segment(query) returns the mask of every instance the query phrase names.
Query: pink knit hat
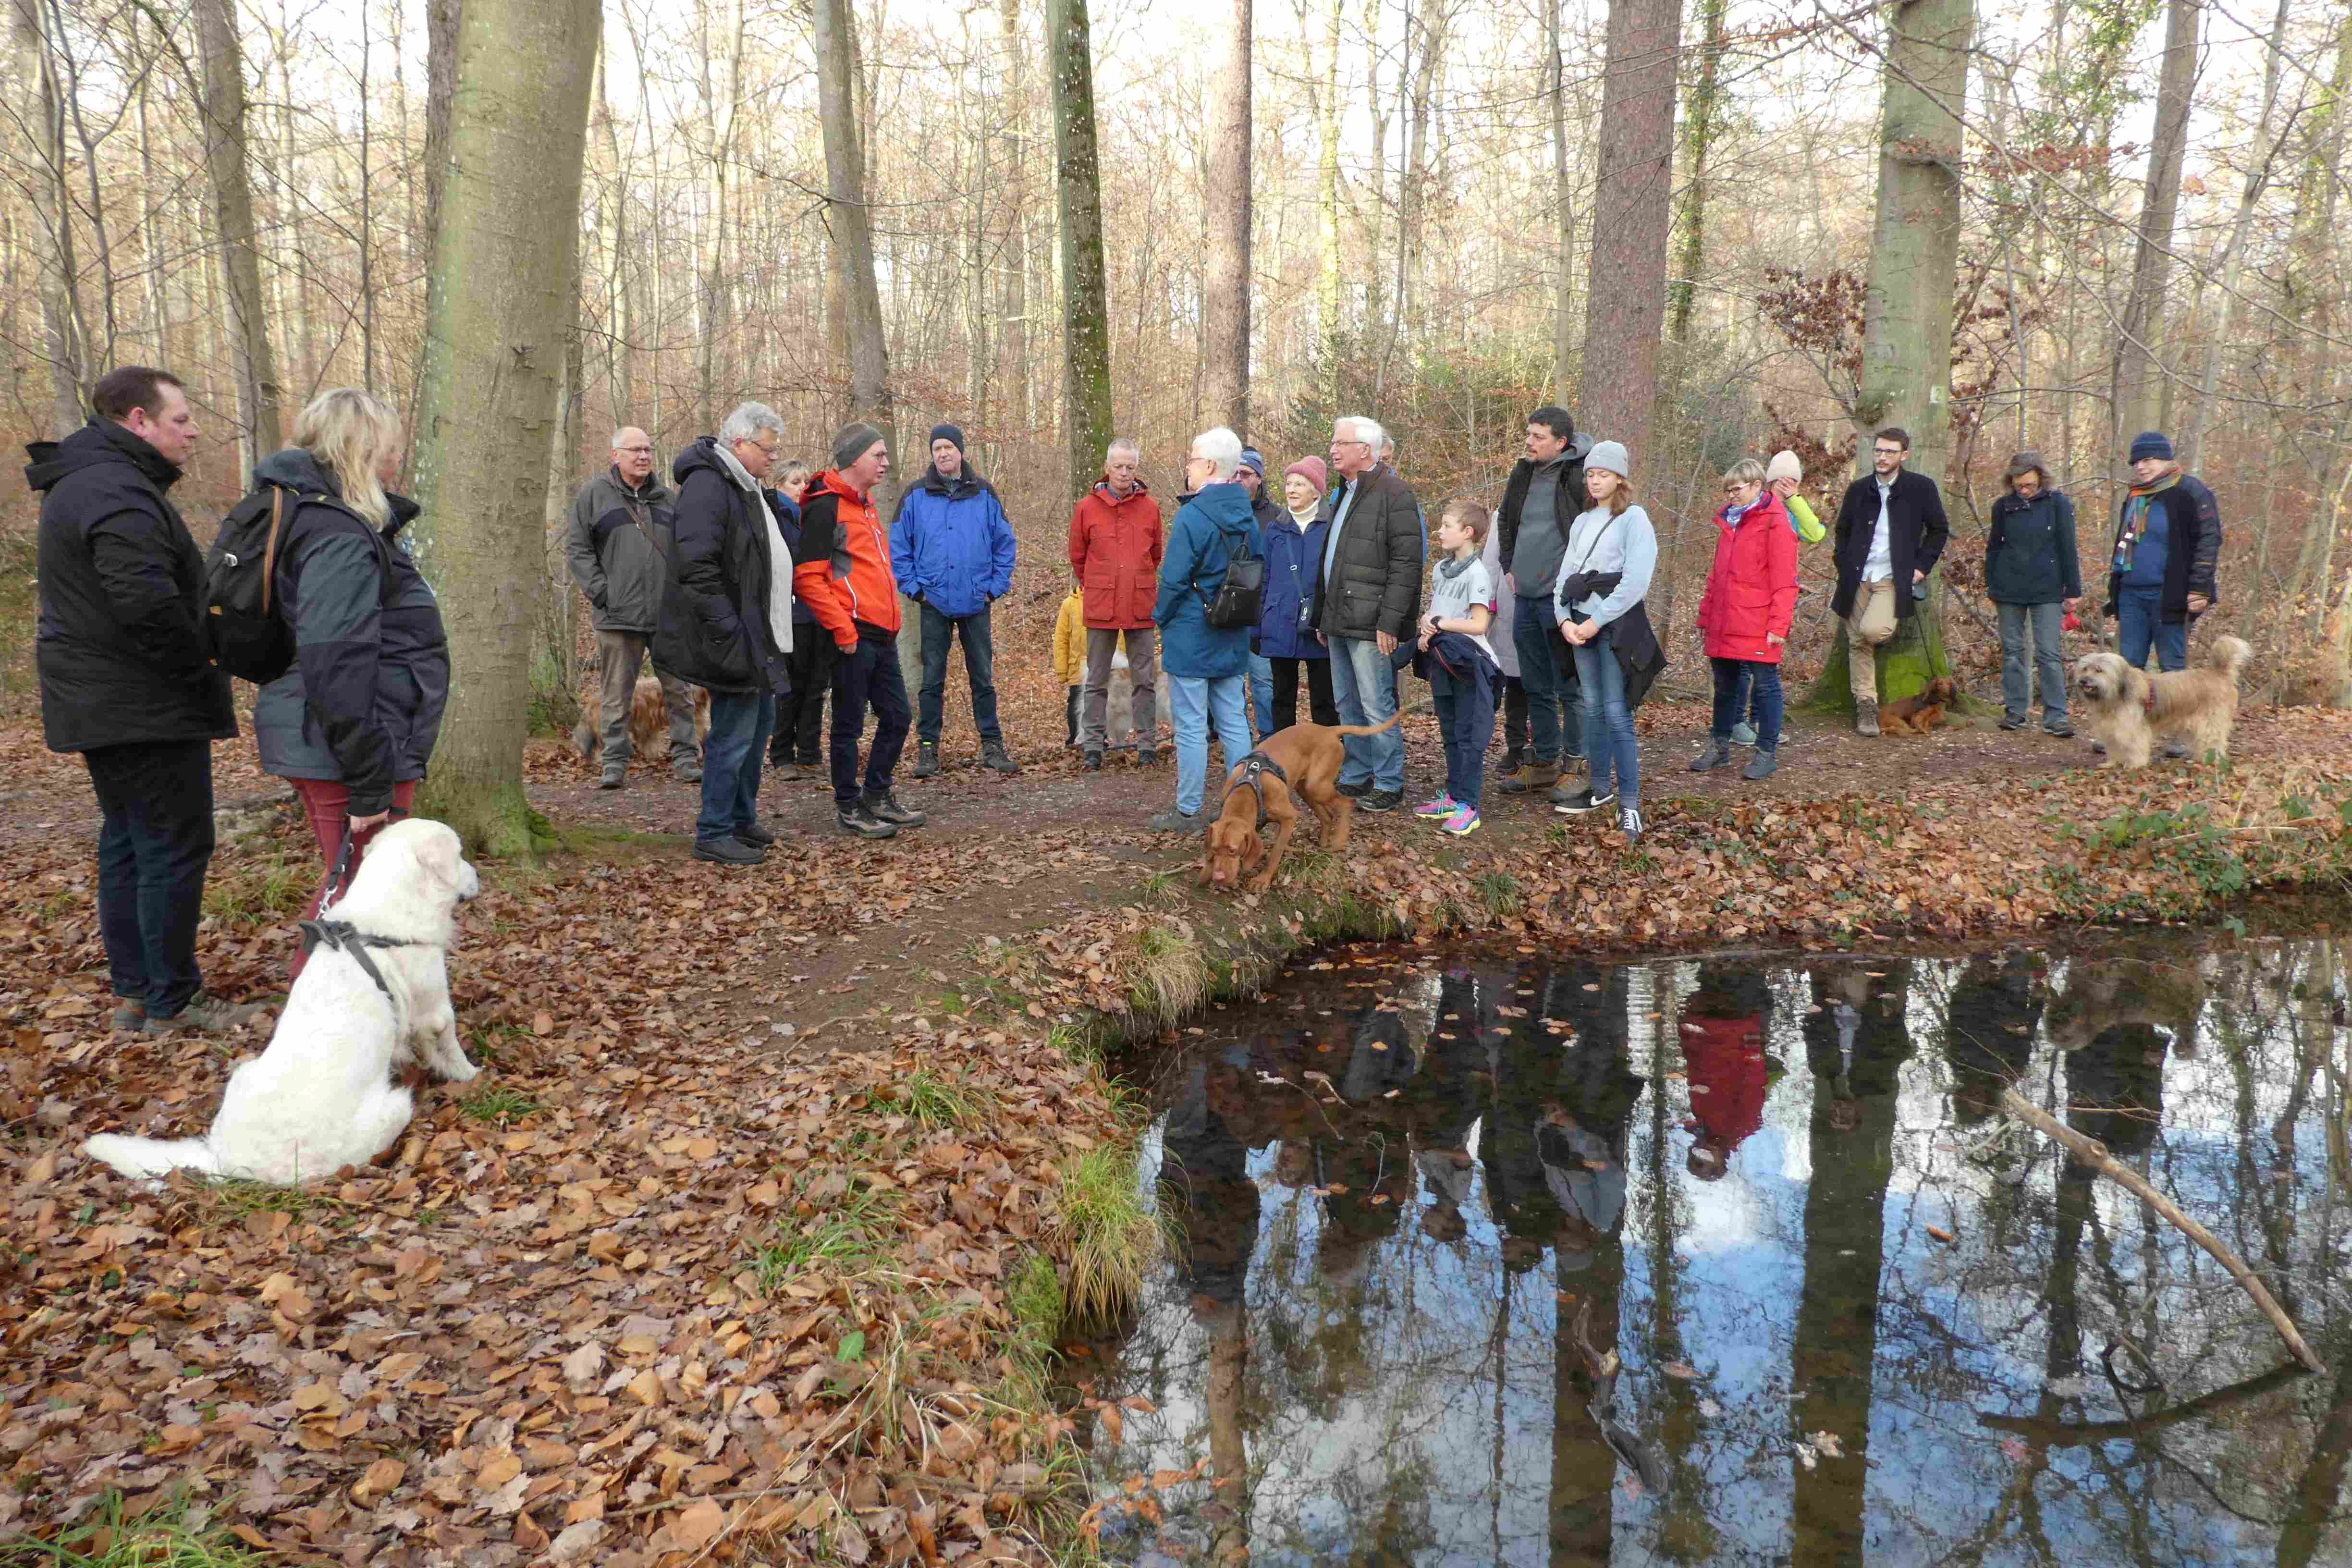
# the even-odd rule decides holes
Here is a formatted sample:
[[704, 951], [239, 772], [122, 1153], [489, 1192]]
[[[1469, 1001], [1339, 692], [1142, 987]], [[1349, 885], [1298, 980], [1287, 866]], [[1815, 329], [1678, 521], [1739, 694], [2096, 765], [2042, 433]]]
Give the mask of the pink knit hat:
[[1318, 492], [1327, 488], [1328, 475], [1325, 461], [1322, 458], [1311, 455], [1297, 461], [1283, 471], [1283, 479], [1297, 475], [1307, 478]]

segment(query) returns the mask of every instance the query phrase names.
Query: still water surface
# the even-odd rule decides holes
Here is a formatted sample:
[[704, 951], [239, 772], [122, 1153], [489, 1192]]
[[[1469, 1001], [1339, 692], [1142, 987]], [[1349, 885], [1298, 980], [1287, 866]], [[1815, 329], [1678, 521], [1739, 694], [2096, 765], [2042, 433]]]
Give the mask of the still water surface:
[[[2243, 942], [2218, 952], [2160, 939], [2066, 955], [2029, 949], [1952, 961], [1805, 956], [1599, 966], [1543, 956], [1356, 948], [1307, 960], [1147, 1068], [1156, 1106], [1146, 1174], [1185, 1242], [1156, 1274], [1097, 1393], [1144, 1397], [1095, 1439], [1100, 1473], [1115, 1478], [1209, 1465], [1209, 1478], [1108, 1509], [1105, 1544], [1114, 1558], [1271, 1563], [2192, 1564], [2352, 1563], [2340, 1487], [2352, 1442], [2352, 1293], [2345, 1284], [2345, 984], [2333, 942]], [[2258, 1268], [2333, 1370], [2305, 1377], [2230, 1276], [2143, 1204], [1995, 1109], [2008, 1082], [2135, 1166]]]

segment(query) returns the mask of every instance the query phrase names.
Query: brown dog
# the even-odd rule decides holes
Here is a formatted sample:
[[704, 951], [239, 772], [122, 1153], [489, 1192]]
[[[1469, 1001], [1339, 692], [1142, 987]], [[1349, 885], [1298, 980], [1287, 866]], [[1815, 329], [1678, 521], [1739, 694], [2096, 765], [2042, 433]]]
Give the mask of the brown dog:
[[1883, 736], [1906, 735], [1926, 735], [1947, 722], [1946, 708], [1956, 697], [1956, 685], [1948, 678], [1936, 677], [1919, 692], [1881, 706], [1878, 716], [1880, 731]]
[[[1249, 891], [1265, 891], [1278, 869], [1297, 821], [1299, 802], [1303, 800], [1321, 822], [1326, 849], [1344, 848], [1354, 806], [1353, 798], [1337, 793], [1336, 782], [1345, 760], [1345, 738], [1380, 733], [1398, 722], [1402, 710], [1378, 726], [1326, 726], [1300, 722], [1269, 736], [1230, 772], [1222, 811], [1208, 831], [1208, 851], [1202, 868], [1202, 883], [1222, 887], [1238, 879], [1243, 870], [1265, 861], [1265, 869], [1246, 884]], [[1259, 832], [1263, 821], [1272, 821], [1277, 827], [1270, 858]], [[1258, 758], [1273, 766], [1252, 766]]]
[[[668, 753], [668, 721], [663, 689], [656, 675], [640, 675], [634, 687], [627, 727], [633, 756], [659, 759]], [[597, 717], [602, 696], [593, 678], [582, 694], [581, 718], [571, 736], [583, 761], [593, 766], [599, 758], [600, 738]], [[693, 689], [696, 734], [698, 742], [707, 736], [709, 723], [709, 692], [697, 686]]]

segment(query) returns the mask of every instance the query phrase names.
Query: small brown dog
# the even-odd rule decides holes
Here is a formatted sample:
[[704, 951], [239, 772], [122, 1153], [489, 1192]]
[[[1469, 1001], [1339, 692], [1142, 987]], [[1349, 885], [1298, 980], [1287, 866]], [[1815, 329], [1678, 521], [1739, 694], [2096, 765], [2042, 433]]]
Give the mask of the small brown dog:
[[[663, 688], [658, 679], [651, 674], [640, 675], [634, 688], [627, 726], [632, 755], [657, 759], [668, 754], [668, 721]], [[572, 732], [572, 741], [585, 763], [593, 765], [598, 762], [600, 744], [599, 715], [602, 694], [592, 679], [582, 695], [581, 717]], [[709, 723], [709, 693], [705, 688], [693, 687], [695, 726], [698, 742], [707, 736]]]
[[1947, 723], [1946, 708], [1956, 699], [1956, 684], [1947, 677], [1936, 677], [1918, 693], [1884, 704], [1877, 714], [1882, 736], [1908, 735], [1923, 736]]
[[[1271, 735], [1230, 772], [1221, 814], [1211, 825], [1201, 879], [1204, 885], [1224, 886], [1264, 860], [1265, 868], [1245, 885], [1250, 891], [1265, 891], [1278, 869], [1298, 819], [1298, 803], [1303, 800], [1322, 823], [1325, 848], [1336, 851], [1345, 847], [1355, 801], [1337, 792], [1335, 784], [1345, 760], [1345, 738], [1380, 733], [1398, 722], [1402, 710], [1377, 726], [1325, 726], [1301, 722]], [[1270, 857], [1258, 830], [1268, 820], [1276, 826]]]

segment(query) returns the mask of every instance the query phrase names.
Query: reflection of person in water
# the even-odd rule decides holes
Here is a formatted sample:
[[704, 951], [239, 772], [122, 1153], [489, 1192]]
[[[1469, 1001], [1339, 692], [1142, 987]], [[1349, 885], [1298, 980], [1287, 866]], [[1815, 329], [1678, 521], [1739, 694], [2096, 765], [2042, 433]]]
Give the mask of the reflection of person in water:
[[2120, 1021], [2098, 1031], [2086, 1045], [2065, 1055], [2068, 1124], [2076, 1131], [2102, 1142], [2117, 1156], [2141, 1155], [2152, 1146], [2161, 1115], [2166, 1037], [2155, 1025], [2142, 1021]]
[[1681, 1042], [1690, 1092], [1691, 1117], [1682, 1125], [1698, 1135], [1685, 1163], [1690, 1173], [1701, 1181], [1720, 1180], [1727, 1172], [1731, 1155], [1740, 1142], [1761, 1127], [1768, 1081], [1765, 1040], [1772, 997], [1763, 972], [1751, 966], [1707, 962], [1700, 966], [1696, 989], [1685, 1004]]
[[1394, 1003], [1373, 1002], [1363, 1008], [1353, 1023], [1348, 1060], [1337, 1088], [1350, 1111], [1344, 1140], [1318, 1143], [1320, 1184], [1332, 1190], [1322, 1199], [1327, 1220], [1318, 1241], [1318, 1268], [1334, 1278], [1351, 1278], [1372, 1243], [1394, 1233], [1413, 1193], [1412, 1167], [1389, 1091], [1410, 1083], [1417, 1067], [1402, 1013]]
[[1570, 964], [1555, 972], [1555, 991], [1575, 1032], [1562, 1041], [1549, 1095], [1530, 1124], [1545, 1185], [1559, 1215], [1555, 1236], [1559, 1267], [1566, 1272], [1586, 1268], [1595, 1248], [1614, 1238], [1622, 1226], [1627, 1183], [1626, 1154], [1632, 1110], [1646, 1082], [1628, 1067], [1626, 1033], [1627, 971]]
[[1242, 1066], [1232, 1060], [1192, 1063], [1181, 1094], [1168, 1114], [1162, 1134], [1161, 1188], [1185, 1238], [1185, 1265], [1197, 1309], [1239, 1301], [1246, 1268], [1255, 1245], [1259, 1221], [1259, 1192], [1246, 1172], [1247, 1149], [1230, 1123], [1245, 1110]]
[[1884, 1136], [1892, 1136], [1892, 1106], [1899, 1067], [1913, 1050], [1906, 1018], [1908, 963], [1897, 961], [1882, 972], [1866, 971], [1857, 964], [1811, 972], [1814, 1004], [1802, 1023], [1809, 1068], [1816, 1081], [1816, 1095], [1826, 1095], [1828, 1127], [1838, 1132], [1851, 1132], [1863, 1124], [1864, 1100], [1885, 1099]]
[[2003, 1089], [2017, 1083], [2032, 1058], [2035, 1027], [2044, 1011], [2038, 955], [2014, 948], [1999, 954], [1969, 959], [1949, 998], [1944, 1050], [1955, 1077], [1953, 1101], [1956, 1124], [1967, 1128], [1981, 1122], [1998, 1108]]
[[1416, 1163], [1432, 1198], [1421, 1215], [1422, 1229], [1433, 1239], [1448, 1244], [1462, 1239], [1468, 1230], [1461, 1207], [1469, 1201], [1475, 1185], [1475, 1163], [1467, 1146], [1471, 1128], [1482, 1111], [1477, 1099], [1486, 1063], [1485, 1040], [1489, 1016], [1477, 980], [1467, 968], [1453, 967], [1441, 979], [1435, 1022], [1429, 1031], [1419, 1073], [1403, 1096], [1417, 1145]]

